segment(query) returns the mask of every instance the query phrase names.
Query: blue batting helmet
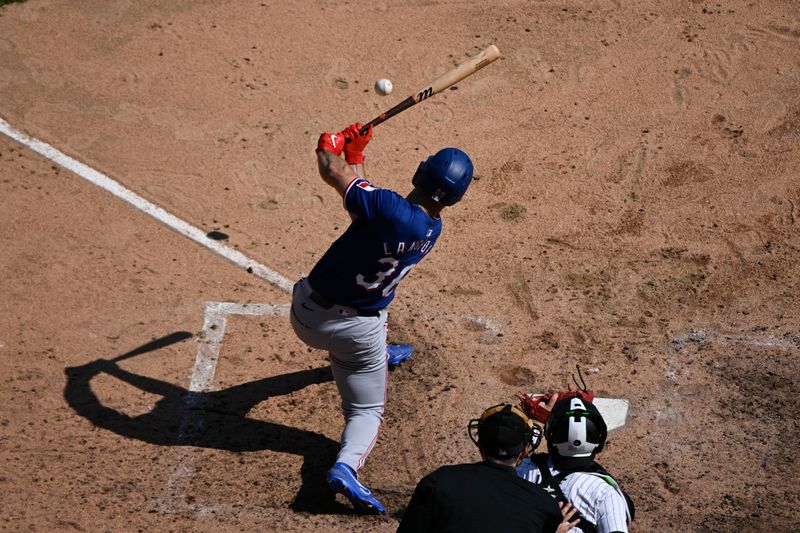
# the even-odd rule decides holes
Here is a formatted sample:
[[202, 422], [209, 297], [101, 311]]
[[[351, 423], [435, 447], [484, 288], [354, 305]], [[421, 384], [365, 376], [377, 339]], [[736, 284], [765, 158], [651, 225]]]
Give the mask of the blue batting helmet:
[[449, 147], [443, 149], [421, 162], [412, 180], [412, 184], [425, 192], [435, 201], [445, 206], [452, 206], [462, 198], [473, 178], [473, 165], [467, 154], [456, 148]]

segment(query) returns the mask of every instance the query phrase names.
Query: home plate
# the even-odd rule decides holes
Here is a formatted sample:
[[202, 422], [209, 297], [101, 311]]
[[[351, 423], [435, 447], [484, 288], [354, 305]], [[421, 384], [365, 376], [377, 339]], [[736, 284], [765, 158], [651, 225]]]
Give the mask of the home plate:
[[622, 427], [626, 424], [627, 416], [629, 408], [629, 401], [625, 399], [603, 398], [595, 398], [593, 403], [600, 412], [606, 424], [609, 431]]

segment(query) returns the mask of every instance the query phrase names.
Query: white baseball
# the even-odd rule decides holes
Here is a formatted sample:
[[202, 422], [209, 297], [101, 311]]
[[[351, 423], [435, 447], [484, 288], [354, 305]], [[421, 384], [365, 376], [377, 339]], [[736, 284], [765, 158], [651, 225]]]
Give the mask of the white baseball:
[[378, 80], [375, 84], [375, 91], [380, 95], [384, 96], [389, 94], [392, 92], [393, 86], [391, 81], [383, 78]]

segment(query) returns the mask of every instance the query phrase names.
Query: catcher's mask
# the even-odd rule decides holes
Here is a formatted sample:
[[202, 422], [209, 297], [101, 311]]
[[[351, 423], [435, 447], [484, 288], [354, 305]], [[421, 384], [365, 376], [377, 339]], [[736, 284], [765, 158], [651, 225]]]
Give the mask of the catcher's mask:
[[572, 397], [558, 401], [553, 408], [545, 425], [544, 433], [547, 440], [548, 450], [557, 464], [557, 468], [566, 469], [584, 466], [592, 462], [597, 453], [601, 452], [605, 445], [607, 434], [607, 427], [597, 408], [590, 401], [576, 397]]
[[533, 449], [538, 445], [542, 435], [541, 428], [534, 423], [522, 410], [508, 403], [502, 403], [486, 409], [480, 418], [471, 420], [468, 424], [468, 433], [472, 441], [488, 456], [499, 459], [507, 459], [519, 456], [528, 445]]

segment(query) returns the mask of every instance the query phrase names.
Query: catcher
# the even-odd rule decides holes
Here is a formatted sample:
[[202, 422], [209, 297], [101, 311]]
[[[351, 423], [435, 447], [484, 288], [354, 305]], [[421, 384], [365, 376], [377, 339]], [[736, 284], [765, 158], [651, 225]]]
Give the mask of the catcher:
[[572, 532], [595, 533], [626, 533], [634, 516], [633, 502], [609, 473], [593, 459], [603, 450], [607, 435], [606, 425], [599, 411], [593, 404], [594, 392], [586, 389], [584, 384], [583, 390], [552, 393], [544, 396], [520, 395], [520, 407], [530, 417], [544, 424], [544, 436], [547, 441], [548, 453], [532, 454], [517, 467], [517, 475], [544, 488], [560, 503], [572, 502], [577, 511], [578, 523]]

